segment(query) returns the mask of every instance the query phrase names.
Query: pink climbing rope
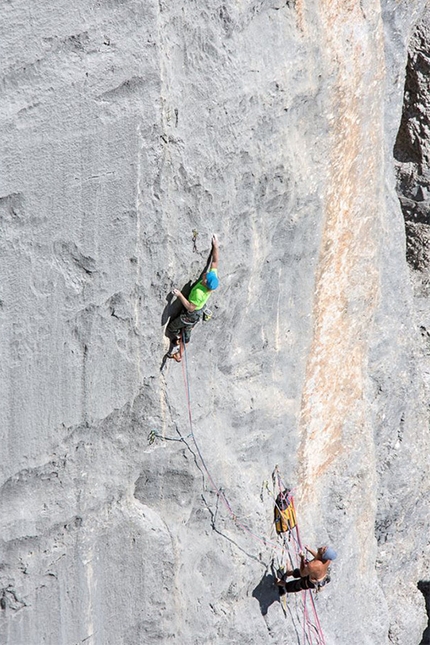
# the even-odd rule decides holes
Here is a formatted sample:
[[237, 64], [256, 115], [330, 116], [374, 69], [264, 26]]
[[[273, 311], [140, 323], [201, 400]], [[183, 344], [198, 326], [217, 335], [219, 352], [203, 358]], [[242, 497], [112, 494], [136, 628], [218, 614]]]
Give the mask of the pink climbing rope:
[[[317, 610], [314, 597], [311, 590], [303, 590], [302, 594], [303, 604], [303, 641], [304, 645], [308, 642], [311, 645], [325, 645], [325, 638], [322, 629]], [[295, 546], [295, 554], [298, 562], [300, 560], [300, 553], [304, 551], [301, 539], [299, 526], [296, 518], [296, 526], [289, 532], [292, 534]], [[279, 490], [285, 490], [286, 488], [280, 477], [279, 472], [276, 470], [277, 482]], [[287, 497], [290, 501], [294, 512], [294, 516], [297, 518], [294, 501], [294, 497], [290, 491]], [[307, 600], [310, 596], [312, 612], [314, 616], [315, 625], [313, 624], [308, 609]], [[315, 628], [317, 640], [315, 642], [312, 633], [312, 628]]]
[[[255, 539], [266, 546], [278, 547], [278, 544], [256, 534], [245, 524], [240, 521], [234, 512], [228, 499], [224, 492], [217, 486], [206, 463], [194, 434], [189, 380], [188, 367], [188, 359], [186, 347], [182, 332], [181, 344], [183, 349], [184, 361], [181, 360], [187, 405], [190, 429], [190, 435], [199, 457], [203, 468], [217, 497], [221, 500], [237, 526], [249, 534]], [[325, 645], [325, 641], [313, 596], [309, 589], [302, 592], [304, 610], [303, 623], [303, 644], [306, 645], [306, 639], [309, 645]], [[300, 558], [299, 553], [303, 551], [297, 520], [294, 529], [290, 530], [295, 545], [296, 559]], [[313, 641], [312, 630], [314, 626], [310, 618], [306, 601], [309, 593], [316, 625], [316, 632], [317, 640]], [[280, 489], [285, 489], [281, 480], [278, 471], [277, 473], [278, 485]], [[295, 514], [294, 498], [290, 491], [288, 495]]]
[[182, 343], [184, 351], [184, 362], [182, 362], [182, 367], [187, 403], [191, 437], [200, 459], [202, 465], [214, 490], [218, 497], [223, 503], [237, 526], [249, 534], [255, 539], [266, 546], [277, 546], [277, 544], [272, 542], [269, 540], [254, 533], [246, 524], [242, 523], [234, 512], [228, 499], [224, 492], [217, 486], [206, 463], [194, 434], [191, 406], [191, 400], [188, 371], [188, 364], [187, 351], [182, 338]]

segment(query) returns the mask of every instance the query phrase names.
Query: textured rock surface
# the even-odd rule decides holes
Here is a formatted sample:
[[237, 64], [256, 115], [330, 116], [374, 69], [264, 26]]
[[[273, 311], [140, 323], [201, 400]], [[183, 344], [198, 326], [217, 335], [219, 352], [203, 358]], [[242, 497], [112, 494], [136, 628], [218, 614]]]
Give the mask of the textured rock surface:
[[[428, 578], [428, 413], [422, 369], [426, 365], [406, 259], [404, 223], [395, 189], [393, 149], [401, 118], [408, 43], [425, 12], [425, 1], [321, 0], [174, 3], [125, 1], [30, 4], [12, 0], [3, 7], [1, 48], [2, 84], [0, 115], [2, 133], [0, 326], [1, 344], [1, 635], [6, 645], [181, 643], [300, 643], [301, 600], [292, 596], [285, 620], [268, 576], [272, 548], [239, 528], [243, 522], [258, 536], [271, 537], [272, 501], [260, 490], [277, 462], [295, 493], [305, 543], [333, 542], [339, 553], [331, 585], [316, 599], [327, 645], [418, 645], [427, 622], [424, 599], [416, 584]], [[167, 343], [162, 329], [173, 309], [168, 291], [195, 279], [206, 261], [212, 231], [219, 233], [221, 287], [211, 298], [214, 320], [195, 329], [187, 357], [194, 434], [216, 484], [225, 490], [239, 522], [235, 522], [215, 494], [191, 439], [182, 367], [170, 363], [160, 370]], [[186, 441], [147, 441], [150, 432]]]
[[429, 264], [428, 247], [430, 169], [429, 164], [430, 142], [430, 121], [429, 117], [430, 95], [427, 81], [430, 68], [429, 46], [430, 18], [427, 12], [424, 18], [417, 28], [411, 40], [406, 73], [405, 94], [402, 118], [394, 150], [398, 182], [398, 191], [406, 223], [408, 247], [408, 259], [411, 267], [424, 273]]
[[[414, 296], [414, 309], [413, 314], [415, 325], [419, 328], [422, 340], [417, 357], [417, 363], [424, 378], [426, 389], [425, 401], [428, 401], [428, 389], [430, 381], [428, 331], [430, 325], [429, 292], [429, 208], [428, 193], [430, 186], [429, 153], [429, 131], [430, 97], [428, 89], [428, 80], [430, 36], [430, 13], [428, 9], [418, 24], [411, 39], [407, 67], [402, 118], [394, 149], [398, 193], [406, 225], [406, 250]], [[428, 614], [429, 600], [428, 570], [421, 572], [423, 579], [418, 585], [426, 599]], [[429, 641], [428, 627], [422, 638], [422, 645], [426, 645]], [[416, 518], [425, 525], [426, 521], [425, 516]], [[422, 546], [428, 552], [428, 546], [426, 542]]]

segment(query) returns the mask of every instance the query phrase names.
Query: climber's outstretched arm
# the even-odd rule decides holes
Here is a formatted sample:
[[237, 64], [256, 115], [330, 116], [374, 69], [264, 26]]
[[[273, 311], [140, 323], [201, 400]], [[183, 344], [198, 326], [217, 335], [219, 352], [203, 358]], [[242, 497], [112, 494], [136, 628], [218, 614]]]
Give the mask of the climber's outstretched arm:
[[317, 557], [318, 553], [318, 551], [313, 549], [308, 546], [305, 546], [306, 551], [307, 551], [315, 558]]
[[217, 239], [215, 235], [213, 235], [212, 240], [212, 254], [211, 261], [210, 270], [219, 268], [218, 267], [219, 251], [219, 247]]

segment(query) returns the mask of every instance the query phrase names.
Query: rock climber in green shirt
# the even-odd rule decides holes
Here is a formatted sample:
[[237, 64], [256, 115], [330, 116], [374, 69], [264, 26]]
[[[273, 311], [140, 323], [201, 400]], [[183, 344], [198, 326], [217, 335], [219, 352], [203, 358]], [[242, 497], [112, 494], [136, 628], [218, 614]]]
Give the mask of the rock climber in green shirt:
[[203, 273], [202, 277], [191, 290], [188, 299], [183, 295], [179, 289], [173, 289], [173, 293], [181, 302], [183, 306], [183, 310], [179, 316], [169, 323], [167, 329], [167, 333], [174, 338], [174, 348], [168, 355], [180, 363], [182, 355], [180, 344], [181, 335], [183, 335], [184, 342], [188, 343], [190, 339], [192, 329], [202, 317], [204, 308], [211, 294], [219, 286], [218, 273], [218, 269], [219, 247], [215, 234], [212, 239], [212, 249], [210, 266], [209, 271]]

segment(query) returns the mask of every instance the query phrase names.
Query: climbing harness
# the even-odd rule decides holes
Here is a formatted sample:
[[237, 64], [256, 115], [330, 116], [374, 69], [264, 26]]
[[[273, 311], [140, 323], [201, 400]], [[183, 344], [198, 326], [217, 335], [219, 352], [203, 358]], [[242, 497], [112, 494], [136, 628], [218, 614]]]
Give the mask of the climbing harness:
[[199, 321], [201, 317], [198, 310], [194, 310], [196, 311], [187, 311], [179, 316], [182, 323], [188, 327], [189, 327], [193, 328]]
[[327, 573], [325, 577], [322, 580], [314, 581], [313, 582], [316, 592], [322, 591], [321, 590], [322, 588], [331, 581], [331, 578], [329, 574]]

